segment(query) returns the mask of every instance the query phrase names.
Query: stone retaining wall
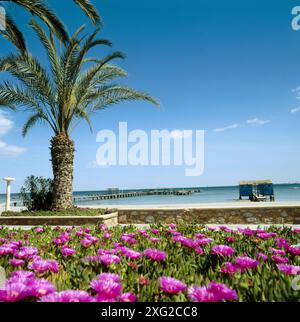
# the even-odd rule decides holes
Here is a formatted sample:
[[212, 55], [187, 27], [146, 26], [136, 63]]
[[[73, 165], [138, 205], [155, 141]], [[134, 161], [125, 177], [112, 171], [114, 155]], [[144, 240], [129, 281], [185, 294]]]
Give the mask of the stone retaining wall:
[[118, 209], [119, 216], [118, 220], [119, 224], [145, 224], [162, 222], [163, 223], [168, 223], [184, 221], [189, 223], [208, 224], [300, 224], [300, 207], [292, 206], [272, 206], [254, 207], [250, 207], [214, 208], [199, 208], [177, 209], [160, 208], [154, 209]]
[[108, 226], [113, 226], [118, 224], [118, 213], [116, 212], [114, 213], [97, 216], [39, 216], [33, 217], [35, 216], [26, 216], [4, 217], [0, 217], [0, 225], [25, 226], [45, 225], [60, 226], [79, 226], [89, 224], [105, 223]]

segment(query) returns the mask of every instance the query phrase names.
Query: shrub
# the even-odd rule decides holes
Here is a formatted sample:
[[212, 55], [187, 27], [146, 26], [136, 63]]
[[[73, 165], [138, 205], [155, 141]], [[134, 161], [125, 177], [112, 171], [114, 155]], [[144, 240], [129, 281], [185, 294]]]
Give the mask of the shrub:
[[43, 210], [50, 210], [52, 202], [53, 194], [53, 183], [52, 179], [48, 179], [41, 177], [36, 177], [32, 175], [27, 177], [23, 186], [20, 191], [21, 198], [23, 201], [24, 206], [26, 206], [28, 210], [32, 211]]

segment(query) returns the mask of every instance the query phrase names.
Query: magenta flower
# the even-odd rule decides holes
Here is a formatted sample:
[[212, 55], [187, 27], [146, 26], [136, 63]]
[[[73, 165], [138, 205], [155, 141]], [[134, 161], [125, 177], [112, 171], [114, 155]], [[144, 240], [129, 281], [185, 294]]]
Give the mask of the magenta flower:
[[41, 227], [37, 227], [35, 230], [36, 233], [40, 233], [44, 232], [44, 229]]
[[33, 273], [25, 271], [16, 271], [11, 274], [10, 278], [6, 280], [5, 285], [0, 290], [0, 301], [9, 302], [14, 302], [23, 300], [27, 298], [34, 298], [32, 297], [38, 298], [42, 296], [46, 295], [55, 291], [55, 287], [48, 281], [44, 279], [37, 279]]
[[269, 251], [274, 254], [277, 255], [284, 255], [287, 253], [285, 251], [281, 249], [269, 248]]
[[197, 247], [193, 249], [197, 252], [195, 253], [198, 253], [200, 255], [204, 255], [205, 253], [201, 247]]
[[109, 266], [113, 264], [118, 264], [120, 262], [120, 258], [116, 255], [108, 254], [103, 254], [105, 255], [100, 255], [99, 258], [100, 262], [106, 266]]
[[42, 297], [40, 300], [42, 302], [94, 302], [94, 299], [88, 293], [84, 291], [72, 290], [69, 290], [65, 291], [52, 293]]
[[167, 255], [165, 252], [157, 249], [152, 249], [151, 248], [144, 250], [144, 252], [145, 256], [155, 261], [164, 261], [166, 259]]
[[276, 237], [278, 235], [275, 233], [270, 233], [264, 232], [266, 233], [258, 233], [257, 236], [262, 239], [267, 239]]
[[121, 238], [121, 242], [127, 243], [131, 245], [139, 243], [137, 241], [137, 240], [132, 237], [127, 235], [123, 235]]
[[31, 292], [32, 296], [36, 297], [38, 298], [54, 292], [56, 291], [55, 286], [45, 279], [35, 279], [34, 283], [30, 286], [32, 287]]
[[190, 238], [182, 236], [175, 236], [171, 239], [176, 242], [177, 242], [186, 247], [193, 248], [197, 247], [197, 242]]
[[201, 233], [196, 233], [195, 236], [198, 240], [199, 239], [206, 238], [206, 235]]
[[120, 297], [120, 302], [136, 302], [137, 298], [138, 297], [134, 294], [129, 292], [127, 293], [123, 293]]
[[212, 247], [212, 253], [219, 256], [226, 257], [232, 256], [235, 252], [235, 251], [232, 247], [225, 245], [216, 245]]
[[159, 238], [152, 237], [148, 239], [150, 240], [150, 241], [155, 244], [160, 242], [161, 239]]
[[236, 238], [230, 236], [226, 236], [228, 237], [225, 237], [225, 240], [228, 242], [235, 242], [236, 240]]
[[207, 287], [193, 286], [188, 289], [188, 295], [191, 300], [195, 302], [219, 302], [227, 300], [236, 300], [238, 297], [236, 292], [224, 284], [215, 282], [211, 282]]
[[243, 228], [238, 228], [237, 230], [243, 235], [248, 236], [252, 236], [256, 234], [258, 232], [255, 230], [253, 230], [249, 228], [241, 229]]
[[259, 263], [258, 261], [249, 257], [245, 256], [240, 256], [235, 259], [235, 262], [238, 267], [242, 272], [246, 269], [252, 269], [257, 268], [257, 267]]
[[127, 248], [123, 248], [121, 251], [121, 254], [126, 257], [131, 259], [134, 260], [140, 259], [142, 256], [142, 254], [141, 253], [131, 249]]
[[267, 261], [268, 260], [268, 256], [265, 254], [261, 252], [259, 254], [258, 252], [257, 258], [263, 260], [263, 261]]
[[96, 241], [97, 243], [99, 239], [95, 237], [89, 236], [85, 236], [84, 238], [80, 240], [80, 242], [83, 246], [87, 248], [96, 243]]
[[103, 234], [103, 238], [106, 239], [110, 239], [111, 237], [111, 235], [110, 234], [106, 232], [106, 233]]
[[234, 264], [230, 262], [224, 262], [220, 270], [221, 272], [227, 274], [231, 274], [229, 275], [236, 273], [236, 272], [238, 269], [238, 267]]
[[300, 275], [300, 266], [297, 266], [285, 264], [277, 264], [278, 269], [282, 272], [288, 275]]
[[28, 246], [23, 246], [25, 247], [21, 247], [21, 249], [17, 252], [15, 253], [15, 257], [19, 258], [20, 259], [24, 259], [28, 260], [32, 258], [36, 255], [38, 254], [38, 249], [34, 247]]
[[13, 258], [9, 260], [9, 264], [15, 267], [22, 266], [25, 264], [25, 261], [21, 259], [19, 259]]
[[58, 273], [59, 271], [59, 265], [57, 261], [55, 260], [50, 260], [36, 259], [29, 263], [28, 268], [33, 270], [39, 273], [49, 272]]
[[105, 224], [99, 224], [99, 229], [102, 230], [107, 230], [107, 228]]
[[0, 256], [3, 255], [1, 256], [6, 255], [10, 255], [15, 253], [13, 252], [15, 252], [17, 248], [16, 247], [12, 245], [8, 245], [4, 244], [5, 245], [0, 246]]
[[170, 223], [169, 226], [171, 229], [176, 229], [176, 224], [174, 223]]
[[288, 258], [279, 256], [277, 255], [273, 255], [272, 258], [273, 261], [278, 264], [286, 264], [288, 262]]
[[62, 253], [64, 257], [69, 257], [75, 254], [77, 252], [74, 249], [66, 245], [62, 247], [61, 250]]
[[288, 245], [286, 248], [289, 252], [297, 256], [300, 255], [300, 246], [298, 246]]
[[151, 233], [155, 234], [159, 234], [160, 232], [161, 231], [157, 229], [153, 229], [152, 228]]
[[164, 277], [159, 278], [160, 287], [163, 292], [170, 294], [176, 294], [183, 291], [187, 288], [186, 284], [174, 278], [170, 277], [162, 276]]
[[196, 242], [197, 245], [200, 246], [206, 245], [214, 241], [212, 240], [214, 239], [208, 238], [200, 238], [202, 239], [197, 239]]
[[106, 273], [102, 273], [93, 280], [92, 280], [91, 284], [90, 284], [93, 290], [96, 291], [101, 300], [111, 301], [114, 300], [121, 295], [122, 287], [119, 276], [115, 274]]

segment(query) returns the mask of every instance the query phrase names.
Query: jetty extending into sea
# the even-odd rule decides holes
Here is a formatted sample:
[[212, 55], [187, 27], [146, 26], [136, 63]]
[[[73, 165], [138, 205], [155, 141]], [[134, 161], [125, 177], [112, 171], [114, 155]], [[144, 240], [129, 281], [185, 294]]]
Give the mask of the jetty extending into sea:
[[135, 197], [143, 196], [158, 195], [177, 195], [179, 196], [190, 195], [194, 193], [198, 193], [202, 191], [198, 188], [194, 188], [184, 189], [178, 188], [180, 189], [158, 189], [150, 190], [128, 191], [114, 191], [116, 192], [111, 191], [108, 193], [97, 194], [87, 195], [83, 195], [74, 197], [74, 201], [75, 203], [87, 201], [93, 201], [102, 200], [115, 199]]

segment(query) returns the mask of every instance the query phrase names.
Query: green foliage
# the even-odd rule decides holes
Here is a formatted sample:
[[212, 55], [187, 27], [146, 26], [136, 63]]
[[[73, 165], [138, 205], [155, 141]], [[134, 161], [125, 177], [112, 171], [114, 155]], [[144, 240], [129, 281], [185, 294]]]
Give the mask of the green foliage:
[[[85, 120], [91, 128], [90, 116], [96, 111], [125, 101], [138, 100], [144, 100], [156, 105], [160, 104], [149, 95], [115, 82], [120, 78], [127, 77], [126, 71], [110, 63], [116, 59], [123, 59], [124, 55], [119, 52], [113, 52], [101, 58], [89, 57], [89, 52], [101, 46], [112, 46], [111, 42], [106, 39], [96, 38], [99, 32], [98, 28], [89, 35], [81, 35], [86, 26], [80, 27], [65, 43], [54, 38], [54, 33], [45, 31], [35, 20], [31, 20], [30, 25], [38, 37], [47, 54], [50, 65], [50, 69], [40, 63], [38, 59], [30, 54], [28, 50], [24, 53], [12, 54], [0, 59], [0, 72], [8, 72], [16, 81], [6, 81], [0, 85], [0, 105], [12, 108], [20, 108], [29, 112], [29, 117], [25, 123], [22, 132], [24, 136], [35, 124], [42, 123], [48, 125], [56, 135], [62, 133], [67, 136], [77, 127], [79, 122]], [[83, 6], [86, 1], [78, 1]]]
[[21, 198], [25, 207], [30, 211], [45, 210], [49, 210], [51, 206], [52, 202], [53, 192], [53, 183], [52, 179], [46, 179], [42, 177], [36, 177], [32, 175], [26, 178], [26, 180], [20, 191]]
[[3, 217], [15, 217], [22, 216], [20, 217], [29, 216], [50, 216], [48, 217], [55, 216], [97, 216], [110, 213], [114, 211], [112, 210], [102, 209], [80, 208], [75, 207], [71, 209], [57, 211], [45, 210], [36, 210], [38, 211], [30, 210], [31, 211], [26, 210], [19, 212], [7, 211], [9, 212], [4, 212], [0, 215]]

